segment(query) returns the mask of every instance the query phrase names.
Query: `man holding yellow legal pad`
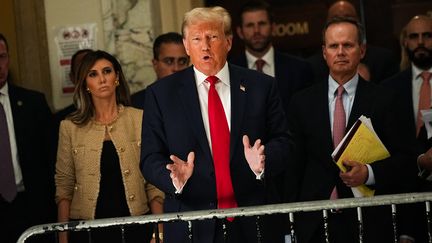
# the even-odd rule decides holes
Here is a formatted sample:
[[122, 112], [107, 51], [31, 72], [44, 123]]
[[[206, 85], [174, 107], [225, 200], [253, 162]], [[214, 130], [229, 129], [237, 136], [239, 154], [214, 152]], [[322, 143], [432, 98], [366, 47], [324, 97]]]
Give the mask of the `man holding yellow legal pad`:
[[[290, 127], [296, 147], [295, 152], [295, 158], [289, 161], [290, 170], [287, 175], [287, 201], [304, 201], [334, 199], [354, 197], [351, 188], [365, 185], [375, 190], [375, 195], [399, 192], [398, 180], [403, 176], [405, 157], [403, 139], [403, 130], [394, 115], [392, 104], [392, 96], [383, 88], [361, 78], [358, 74], [357, 68], [365, 52], [364, 33], [360, 24], [355, 20], [348, 18], [336, 18], [331, 20], [324, 26], [323, 37], [323, 55], [329, 67], [330, 74], [327, 80], [298, 93], [292, 98], [290, 109], [287, 115]], [[370, 118], [376, 133], [390, 153], [390, 157], [367, 164], [347, 157], [343, 162], [344, 166], [348, 168], [346, 172], [341, 172], [331, 155], [349, 129], [362, 115]], [[364, 242], [392, 242], [393, 235], [390, 208], [363, 208], [364, 232], [363, 238]], [[358, 238], [357, 216], [355, 209], [341, 209], [328, 214], [330, 242], [356, 242]], [[298, 242], [307, 243], [324, 242], [324, 234], [322, 226], [322, 212], [313, 212], [296, 215], [295, 224]]]

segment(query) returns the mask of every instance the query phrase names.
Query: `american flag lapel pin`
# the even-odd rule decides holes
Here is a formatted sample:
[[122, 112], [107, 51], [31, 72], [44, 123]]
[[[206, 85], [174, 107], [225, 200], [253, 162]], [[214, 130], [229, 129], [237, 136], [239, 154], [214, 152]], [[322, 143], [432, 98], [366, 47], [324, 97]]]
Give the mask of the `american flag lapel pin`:
[[240, 91], [241, 89], [244, 93], [245, 91], [245, 85], [244, 87], [241, 83], [240, 85]]

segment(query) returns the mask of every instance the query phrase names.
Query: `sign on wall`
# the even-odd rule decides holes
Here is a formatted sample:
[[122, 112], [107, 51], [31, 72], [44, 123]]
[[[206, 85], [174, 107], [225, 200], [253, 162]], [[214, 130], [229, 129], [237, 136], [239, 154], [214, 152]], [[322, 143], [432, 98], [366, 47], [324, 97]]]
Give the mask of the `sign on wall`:
[[96, 24], [88, 24], [65, 26], [56, 28], [55, 39], [57, 50], [59, 72], [61, 72], [61, 91], [63, 95], [72, 94], [74, 91], [74, 85], [69, 77], [71, 60], [72, 55], [77, 51], [81, 49], [96, 49]]

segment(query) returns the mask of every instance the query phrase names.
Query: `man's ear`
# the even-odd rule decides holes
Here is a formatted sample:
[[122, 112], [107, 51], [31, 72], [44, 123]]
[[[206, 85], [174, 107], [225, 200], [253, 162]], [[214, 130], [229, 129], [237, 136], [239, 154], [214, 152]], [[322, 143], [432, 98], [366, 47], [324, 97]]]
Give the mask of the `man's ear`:
[[243, 36], [242, 28], [239, 26], [237, 26], [236, 29], [237, 35], [238, 35], [240, 39], [244, 40], [244, 34]]

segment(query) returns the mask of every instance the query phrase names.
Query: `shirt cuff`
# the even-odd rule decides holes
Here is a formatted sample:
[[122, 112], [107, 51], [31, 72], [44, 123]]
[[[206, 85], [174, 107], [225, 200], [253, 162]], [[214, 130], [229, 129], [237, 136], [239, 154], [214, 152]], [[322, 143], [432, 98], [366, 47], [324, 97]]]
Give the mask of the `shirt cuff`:
[[256, 178], [256, 180], [262, 180], [264, 177], [264, 168], [260, 173], [256, 173], [253, 171], [254, 175], [255, 173]]
[[369, 164], [366, 164], [368, 171], [368, 177], [366, 182], [365, 185], [369, 185], [367, 186], [373, 185], [375, 184], [375, 180], [374, 175], [372, 168]]
[[175, 184], [173, 183], [175, 182], [172, 182], [174, 187], [175, 187], [176, 191], [175, 190], [175, 194], [181, 194], [185, 185], [186, 185], [187, 181], [179, 188], [177, 188]]

